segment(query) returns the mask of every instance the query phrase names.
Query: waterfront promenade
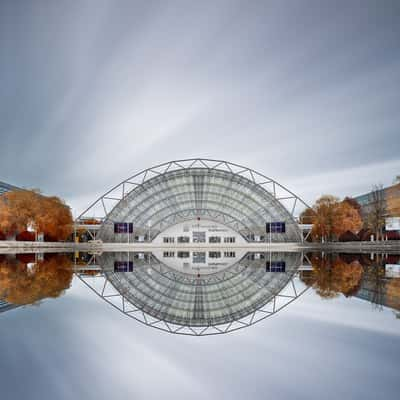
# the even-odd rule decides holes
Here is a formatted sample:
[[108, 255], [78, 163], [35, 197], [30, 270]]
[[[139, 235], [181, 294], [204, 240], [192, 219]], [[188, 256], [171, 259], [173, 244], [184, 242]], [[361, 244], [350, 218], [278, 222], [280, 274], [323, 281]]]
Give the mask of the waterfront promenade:
[[141, 243], [84, 243], [62, 242], [32, 242], [10, 241], [0, 241], [0, 253], [18, 253], [41, 252], [74, 252], [72, 251], [90, 252], [94, 251], [99, 252], [127, 251], [142, 252], [157, 250], [205, 250], [218, 248], [220, 249], [239, 250], [251, 252], [257, 252], [272, 251], [277, 252], [282, 251], [286, 252], [295, 251], [327, 251], [367, 253], [373, 252], [390, 253], [400, 253], [400, 241], [360, 242], [342, 242], [320, 243], [247, 243], [243, 245], [233, 243], [227, 244], [212, 244], [208, 243], [188, 244], [167, 244]]

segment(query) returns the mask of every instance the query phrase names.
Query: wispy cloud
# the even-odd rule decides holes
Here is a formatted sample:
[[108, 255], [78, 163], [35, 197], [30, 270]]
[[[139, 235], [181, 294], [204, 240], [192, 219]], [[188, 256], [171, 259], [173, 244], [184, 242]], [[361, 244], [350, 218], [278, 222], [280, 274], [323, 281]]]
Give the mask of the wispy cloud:
[[[400, 8], [396, 1], [378, 5], [373, 1], [360, 4], [344, 1], [333, 4], [314, 1], [290, 5], [284, 2], [247, 3], [227, 1], [203, 3], [130, 2], [119, 4], [101, 1], [70, 4], [39, 2], [24, 7], [13, 2], [2, 2], [0, 16], [0, 81], [2, 86], [0, 130], [1, 141], [0, 160], [1, 179], [25, 186], [41, 187], [44, 191], [62, 195], [74, 208], [76, 213], [107, 189], [136, 171], [169, 159], [199, 156], [227, 159], [253, 167], [287, 184], [310, 181], [320, 175], [321, 189], [310, 191], [303, 187], [293, 187], [299, 195], [310, 201], [317, 191], [352, 194], [365, 191], [377, 180], [387, 185], [398, 172], [399, 114], [400, 55], [398, 48]], [[376, 171], [370, 181], [350, 176], [354, 171]], [[358, 184], [343, 186], [343, 173]]]

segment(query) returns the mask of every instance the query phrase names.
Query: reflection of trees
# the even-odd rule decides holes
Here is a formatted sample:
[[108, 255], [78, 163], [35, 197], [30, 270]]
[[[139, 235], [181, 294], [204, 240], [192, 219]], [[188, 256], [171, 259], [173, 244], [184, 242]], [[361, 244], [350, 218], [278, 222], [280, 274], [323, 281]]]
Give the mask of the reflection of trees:
[[365, 289], [369, 295], [369, 301], [377, 307], [381, 308], [384, 303], [385, 293], [385, 287], [386, 283], [385, 278], [385, 270], [383, 266], [383, 261], [381, 256], [377, 255], [375, 259], [369, 262], [364, 264], [364, 269], [365, 273], [363, 285]]
[[311, 262], [313, 269], [306, 274], [302, 274], [301, 278], [308, 286], [312, 286], [321, 297], [326, 298], [332, 298], [338, 296], [339, 293], [349, 296], [354, 295], [358, 291], [363, 273], [363, 268], [357, 260], [346, 262], [338, 256], [332, 254], [323, 257], [320, 255], [313, 255], [311, 258]]
[[6, 259], [0, 262], [0, 297], [10, 303], [20, 305], [31, 304], [49, 297], [55, 298], [60, 296], [70, 286], [73, 274], [70, 259], [64, 255], [52, 255], [50, 258], [30, 264], [25, 263], [15, 259]]
[[391, 307], [397, 310], [400, 310], [400, 278], [395, 278], [397, 279], [392, 279], [387, 283], [386, 290], [387, 302], [387, 306]]
[[324, 255], [318, 254], [308, 255], [312, 265], [312, 271], [302, 271], [300, 277], [305, 284], [314, 288], [319, 295], [324, 298], [331, 298], [336, 297], [339, 293], [349, 296], [356, 295], [360, 298], [369, 301], [379, 309], [384, 305], [400, 311], [400, 278], [390, 278], [385, 276], [385, 264], [398, 262], [398, 256], [391, 255], [387, 256], [376, 254], [371, 258], [368, 254], [339, 254], [341, 255], [329, 254]]

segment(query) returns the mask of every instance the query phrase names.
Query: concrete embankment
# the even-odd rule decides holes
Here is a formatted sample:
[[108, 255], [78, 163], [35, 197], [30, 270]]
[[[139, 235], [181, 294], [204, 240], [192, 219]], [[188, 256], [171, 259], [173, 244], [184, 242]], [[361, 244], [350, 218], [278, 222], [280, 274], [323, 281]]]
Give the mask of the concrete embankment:
[[[33, 253], [64, 252], [68, 252], [79, 251], [81, 247], [81, 244], [77, 244], [70, 242], [48, 242], [8, 241], [0, 241], [0, 253]], [[92, 249], [95, 246], [88, 246], [87, 244], [83, 247]]]
[[400, 254], [400, 241], [384, 241], [380, 242], [342, 242], [320, 243], [307, 243], [302, 246], [303, 249], [308, 249], [311, 251], [335, 251], [339, 252], [372, 253], [370, 252], [379, 253], [395, 253]]
[[326, 243], [249, 243], [245, 245], [231, 244], [212, 244], [204, 243], [194, 244], [192, 243], [180, 245], [173, 244], [157, 245], [150, 243], [107, 243], [99, 244], [63, 242], [28, 242], [6, 241], [0, 241], [0, 253], [18, 253], [41, 252], [64, 252], [83, 251], [95, 252], [116, 251], [141, 251], [139, 252], [151, 251], [155, 249], [181, 249], [197, 251], [215, 248], [232, 250], [237, 249], [256, 252], [273, 251], [279, 252], [308, 251], [323, 251], [346, 252], [365, 253], [363, 252], [396, 253], [400, 254], [400, 242], [395, 241], [375, 242], [348, 242]]

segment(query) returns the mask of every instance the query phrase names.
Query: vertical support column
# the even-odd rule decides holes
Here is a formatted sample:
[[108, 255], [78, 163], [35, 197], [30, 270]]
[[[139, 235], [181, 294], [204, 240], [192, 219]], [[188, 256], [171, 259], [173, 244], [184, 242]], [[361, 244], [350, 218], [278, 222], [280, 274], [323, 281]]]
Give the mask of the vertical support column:
[[269, 228], [269, 244], [271, 247], [272, 241], [272, 219], [270, 215]]

